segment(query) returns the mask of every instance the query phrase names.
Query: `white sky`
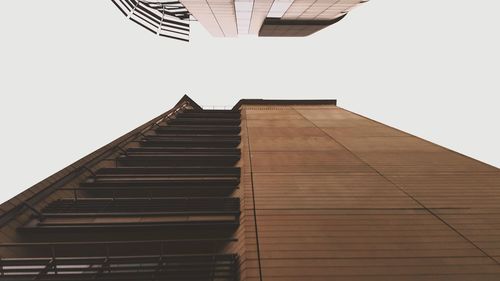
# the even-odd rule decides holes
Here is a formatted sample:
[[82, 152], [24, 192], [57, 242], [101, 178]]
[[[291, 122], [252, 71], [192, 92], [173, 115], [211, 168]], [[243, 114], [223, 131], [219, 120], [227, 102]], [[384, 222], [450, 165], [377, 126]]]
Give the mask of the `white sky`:
[[129, 21], [107, 0], [71, 1], [65, 0], [3, 1], [0, 13], [0, 171], [1, 177], [0, 202], [4, 201], [55, 172], [170, 108], [184, 94], [188, 94], [201, 105], [232, 105], [242, 98], [337, 98], [340, 106], [429, 140], [500, 168], [499, 98], [500, 90], [500, 40], [498, 36], [500, 1], [496, 0], [373, 0], [357, 8], [338, 24], [308, 38], [262, 38], [246, 37], [234, 39], [213, 38], [195, 22], [192, 27], [191, 43], [184, 43], [157, 37]]

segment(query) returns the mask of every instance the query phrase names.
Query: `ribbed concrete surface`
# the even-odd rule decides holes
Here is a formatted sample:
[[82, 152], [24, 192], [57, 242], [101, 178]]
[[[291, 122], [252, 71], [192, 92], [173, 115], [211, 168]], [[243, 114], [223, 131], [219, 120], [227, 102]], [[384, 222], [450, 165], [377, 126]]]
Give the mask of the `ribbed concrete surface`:
[[262, 106], [243, 105], [242, 114], [242, 133], [244, 182], [241, 186], [245, 199], [245, 255], [243, 280], [285, 281], [368, 280], [373, 281], [436, 280], [500, 280], [500, 170], [436, 145], [334, 106]]

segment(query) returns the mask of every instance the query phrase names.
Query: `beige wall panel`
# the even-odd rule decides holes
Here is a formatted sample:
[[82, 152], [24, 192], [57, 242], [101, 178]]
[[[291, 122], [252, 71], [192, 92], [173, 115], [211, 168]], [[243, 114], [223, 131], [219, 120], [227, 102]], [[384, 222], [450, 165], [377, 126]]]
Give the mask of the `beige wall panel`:
[[235, 11], [234, 0], [207, 0], [223, 32], [225, 37], [233, 37], [237, 36], [237, 28]]
[[254, 0], [254, 1], [250, 26], [249, 34], [259, 35], [258, 34], [260, 29], [273, 3], [273, 0]]
[[218, 37], [224, 37], [224, 34], [220, 26], [207, 1], [203, 0], [204, 1], [194, 0], [179, 0], [189, 11], [206, 30], [213, 36]]
[[237, 36], [235, 11], [234, 8], [234, 0], [181, 0], [181, 2], [200, 23], [208, 30], [211, 35], [218, 37], [232, 37]]
[[356, 0], [295, 0], [283, 17], [283, 19], [295, 20], [299, 19], [302, 20], [330, 20], [334, 19], [358, 5], [362, 1]]

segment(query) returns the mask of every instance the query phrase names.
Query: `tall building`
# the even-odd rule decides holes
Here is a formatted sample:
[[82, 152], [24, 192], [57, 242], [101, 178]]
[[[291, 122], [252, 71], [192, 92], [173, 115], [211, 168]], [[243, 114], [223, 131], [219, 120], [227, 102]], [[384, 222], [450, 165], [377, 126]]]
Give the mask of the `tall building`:
[[0, 280], [126, 280], [297, 281], [456, 280], [485, 281], [500, 280], [500, 173], [498, 169], [336, 106], [335, 100], [242, 100], [231, 110], [204, 110], [185, 95], [174, 108], [85, 157], [0, 205]]
[[206, 28], [209, 33], [217, 37], [235, 37], [239, 35], [256, 35], [265, 37], [274, 36], [278, 37], [283, 36], [287, 37], [308, 36], [343, 19], [351, 9], [368, 0], [230, 0], [136, 0], [111, 0], [124, 15], [148, 30], [161, 36], [188, 41], [189, 37], [189, 21], [194, 20], [200, 22], [202, 26]]

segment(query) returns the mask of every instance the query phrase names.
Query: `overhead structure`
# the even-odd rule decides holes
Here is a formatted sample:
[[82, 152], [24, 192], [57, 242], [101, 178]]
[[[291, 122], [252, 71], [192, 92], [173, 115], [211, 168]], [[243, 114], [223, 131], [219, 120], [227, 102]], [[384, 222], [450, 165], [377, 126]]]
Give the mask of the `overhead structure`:
[[189, 23], [190, 13], [179, 1], [159, 0], [111, 0], [127, 18], [148, 30], [160, 36], [183, 41], [189, 41], [189, 37], [190, 27]]
[[[123, 13], [137, 23], [151, 31], [163, 36], [180, 39], [179, 32], [183, 35], [189, 31], [189, 15], [207, 29], [210, 34], [217, 37], [235, 37], [239, 35], [255, 35], [263, 37], [301, 37], [310, 35], [343, 19], [349, 11], [359, 4], [367, 2], [368, 0], [246, 0], [178, 0], [181, 2], [169, 1], [139, 0], [112, 0], [120, 9]], [[178, 20], [186, 24], [179, 27]]]

